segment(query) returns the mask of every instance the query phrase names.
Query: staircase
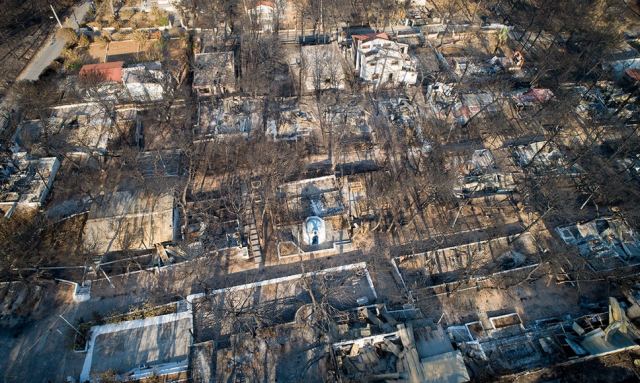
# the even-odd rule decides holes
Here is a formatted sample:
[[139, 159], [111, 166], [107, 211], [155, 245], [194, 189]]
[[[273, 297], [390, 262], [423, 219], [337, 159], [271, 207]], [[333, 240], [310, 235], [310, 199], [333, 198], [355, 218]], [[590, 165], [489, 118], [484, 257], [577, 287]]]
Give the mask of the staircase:
[[256, 264], [262, 262], [262, 254], [260, 246], [259, 239], [253, 208], [253, 195], [247, 192], [246, 188], [243, 188], [243, 194], [244, 208], [242, 220], [243, 224], [243, 230], [246, 238], [248, 238], [249, 250], [249, 259], [253, 259]]

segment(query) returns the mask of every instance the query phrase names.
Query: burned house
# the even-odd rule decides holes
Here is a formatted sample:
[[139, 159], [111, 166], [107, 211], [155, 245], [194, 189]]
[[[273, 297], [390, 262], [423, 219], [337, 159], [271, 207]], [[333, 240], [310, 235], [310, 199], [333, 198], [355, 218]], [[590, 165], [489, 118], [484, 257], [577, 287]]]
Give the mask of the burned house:
[[358, 97], [350, 97], [348, 101], [341, 105], [334, 105], [330, 107], [325, 115], [326, 121], [330, 124], [339, 128], [334, 130], [335, 143], [332, 149], [332, 159], [338, 168], [343, 170], [347, 173], [356, 168], [375, 169], [377, 160], [376, 133], [372, 126], [366, 106], [362, 104], [362, 99]]
[[[211, 358], [216, 360], [210, 367], [201, 362], [194, 366], [194, 382], [231, 381], [242, 379], [249, 381], [258, 381], [263, 379], [273, 382], [295, 382], [304, 381], [310, 383], [321, 383], [327, 374], [327, 346], [315, 342], [322, 335], [314, 328], [298, 321], [257, 330], [256, 335], [249, 333], [243, 333], [231, 335], [229, 341], [229, 347], [213, 350], [213, 342], [196, 345], [195, 351], [203, 356], [199, 359]], [[210, 344], [211, 352], [202, 351]], [[303, 311], [306, 307], [299, 309]]]
[[260, 327], [264, 328], [294, 322], [301, 307], [314, 303], [314, 299], [326, 299], [327, 304], [338, 310], [346, 310], [376, 301], [377, 295], [365, 263], [357, 263], [300, 274], [288, 275], [284, 277], [259, 281], [211, 291], [206, 294], [196, 294], [187, 298], [194, 313], [194, 325], [196, 332], [196, 341], [201, 342], [213, 340], [223, 344], [231, 335], [243, 333]]
[[391, 122], [397, 129], [404, 131], [414, 139], [414, 144], [408, 149], [416, 153], [424, 154], [430, 152], [432, 148], [432, 143], [423, 130], [423, 124], [419, 122], [419, 117], [420, 113], [416, 104], [405, 97], [399, 97], [381, 101], [377, 104], [382, 113], [388, 115]]
[[140, 152], [137, 156], [136, 163], [139, 173], [144, 177], [150, 179], [152, 178], [165, 180], [184, 176], [185, 172], [184, 168], [185, 164], [184, 153], [180, 150], [169, 150], [148, 151]]
[[19, 152], [6, 159], [0, 159], [0, 214], [8, 218], [17, 210], [24, 209], [31, 211], [41, 208], [50, 192], [57, 172], [60, 166], [60, 162], [56, 157], [38, 158], [32, 158], [25, 152]]
[[298, 99], [290, 98], [282, 100], [274, 116], [270, 116], [267, 120], [266, 125], [266, 135], [276, 141], [295, 141], [311, 137], [320, 139], [319, 122], [309, 106], [309, 100], [305, 98]]
[[[195, 201], [189, 201], [187, 207], [188, 213], [187, 218], [186, 237], [194, 246], [201, 247], [203, 251], [210, 251], [218, 253], [221, 258], [228, 257], [227, 260], [241, 259], [246, 260], [255, 252], [259, 254], [259, 245], [255, 242], [250, 241], [252, 214], [247, 200], [243, 200], [239, 190], [234, 190], [230, 193], [238, 193], [237, 200], [231, 201], [220, 196], [220, 191], [211, 192], [209, 196], [201, 198], [197, 197]], [[249, 253], [250, 245], [253, 245], [255, 251]]]
[[30, 151], [34, 150], [43, 144], [50, 148], [64, 153], [78, 155], [97, 154], [101, 155], [106, 153], [109, 142], [114, 136], [114, 128], [117, 118], [100, 104], [94, 102], [57, 106], [50, 109], [48, 118], [41, 120], [29, 120], [22, 123], [16, 131], [13, 137], [14, 144], [19, 148]]
[[565, 243], [577, 247], [580, 255], [586, 259], [591, 267], [597, 271], [604, 271], [621, 267], [638, 264], [640, 260], [640, 236], [621, 219], [609, 218], [600, 218], [583, 223], [558, 227], [556, 231]]
[[569, 164], [564, 155], [554, 143], [550, 141], [537, 141], [524, 145], [520, 145], [513, 147], [513, 156], [517, 165], [523, 168], [530, 168], [539, 173], [553, 173], [569, 175], [577, 175], [584, 171], [577, 163]]
[[529, 107], [537, 105], [543, 104], [553, 99], [554, 93], [550, 89], [544, 88], [529, 88], [531, 89], [518, 91], [513, 93], [512, 98], [518, 107]]
[[350, 382], [372, 381], [390, 379], [411, 382], [447, 383], [463, 383], [471, 381], [461, 352], [454, 349], [450, 340], [441, 328], [417, 327], [410, 323], [398, 323], [396, 331], [347, 341], [339, 342], [332, 345], [340, 375], [343, 381]]
[[451, 293], [474, 289], [490, 284], [493, 276], [506, 276], [510, 274], [516, 275], [536, 267], [538, 263], [540, 252], [534, 239], [530, 234], [522, 234], [511, 237], [503, 237], [457, 246], [396, 257], [393, 261], [399, 272], [402, 284], [408, 288], [415, 299], [436, 295], [446, 295]]
[[525, 325], [517, 313], [510, 313], [493, 316], [485, 316], [477, 321], [448, 327], [447, 331], [451, 339], [464, 356], [465, 362], [477, 376], [496, 379], [500, 375], [508, 379], [514, 379], [542, 368], [560, 367], [631, 349], [638, 349], [639, 330], [628, 316], [623, 304], [614, 298], [609, 298], [609, 313], [601, 312], [573, 317], [569, 315], [563, 318], [547, 318]]
[[485, 57], [476, 57], [458, 56], [449, 58], [450, 66], [458, 77], [468, 79], [468, 81], [476, 81], [484, 78], [493, 77], [502, 73], [510, 73], [517, 75], [524, 64], [524, 60], [520, 52], [510, 53], [505, 54], [500, 51], [489, 58]]
[[640, 51], [630, 41], [623, 41], [618, 46], [615, 51], [607, 56], [606, 61], [603, 65], [603, 67], [611, 71], [611, 72], [615, 78], [619, 79], [623, 76], [625, 71], [629, 69], [640, 69]]
[[[289, 382], [309, 381], [320, 382], [329, 374], [329, 345], [318, 340], [328, 338], [318, 325], [325, 314], [331, 317], [342, 314], [375, 301], [377, 296], [365, 264], [359, 263], [247, 284], [213, 291], [209, 295], [197, 294], [187, 298], [193, 311], [195, 340], [190, 359], [190, 372], [194, 382], [226, 381], [238, 379]], [[321, 307], [315, 304], [313, 299], [327, 301], [327, 306]]]
[[469, 121], [477, 116], [489, 115], [499, 112], [500, 106], [496, 97], [492, 94], [484, 92], [486, 93], [465, 93], [460, 96], [461, 101], [454, 106], [453, 114], [456, 118], [456, 122], [461, 125], [467, 124]]
[[636, 154], [635, 156], [629, 156], [618, 160], [616, 165], [622, 172], [626, 172], [632, 179], [636, 181], [640, 181], [640, 154]]
[[225, 51], [221, 52], [201, 53], [194, 54], [194, 76], [192, 86], [199, 96], [211, 96], [209, 95], [220, 96], [235, 92], [236, 88], [234, 57], [233, 51]]
[[344, 178], [343, 195], [344, 195], [349, 216], [351, 219], [366, 218], [372, 217], [374, 214], [367, 198], [366, 181], [363, 176], [353, 175]]
[[456, 105], [457, 99], [457, 93], [451, 84], [440, 82], [436, 82], [427, 86], [426, 100], [432, 112], [436, 118], [444, 120], [452, 118], [452, 113], [450, 112], [454, 110], [454, 106], [459, 109], [460, 105]]
[[516, 185], [512, 174], [508, 173], [504, 173], [499, 170], [492, 152], [488, 149], [479, 149], [473, 151], [469, 159], [453, 156], [450, 166], [458, 176], [454, 189], [455, 195], [460, 198], [472, 197], [481, 195], [509, 193], [514, 191]]
[[260, 106], [260, 101], [246, 98], [225, 98], [219, 101], [205, 100], [201, 101], [198, 105], [197, 116], [197, 124], [195, 131], [199, 138], [205, 140], [218, 138], [219, 139], [243, 137], [248, 137], [250, 133], [263, 125], [263, 118]]

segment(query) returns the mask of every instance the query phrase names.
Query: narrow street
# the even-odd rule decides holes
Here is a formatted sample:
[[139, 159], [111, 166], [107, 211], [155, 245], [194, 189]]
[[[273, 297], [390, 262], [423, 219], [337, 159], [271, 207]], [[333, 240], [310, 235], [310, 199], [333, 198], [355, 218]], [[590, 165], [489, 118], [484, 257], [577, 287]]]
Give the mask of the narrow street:
[[[59, 29], [57, 23], [45, 42], [31, 60], [25, 67], [17, 78], [17, 81], [25, 80], [30, 81], [36, 81], [42, 73], [61, 53], [64, 48], [65, 43], [62, 39], [56, 38], [56, 34]], [[70, 16], [66, 18], [63, 24], [66, 27], [72, 28], [77, 31], [92, 6], [92, 2], [87, 0], [73, 7]], [[0, 133], [4, 130], [15, 107], [15, 93], [12, 87], [7, 92], [4, 98], [0, 104]]]
[[[23, 70], [16, 80], [25, 80], [37, 81], [40, 75], [47, 67], [54, 60], [60, 55], [64, 48], [66, 43], [64, 40], [56, 37], [56, 33], [58, 30], [57, 25], [45, 43], [27, 66]], [[77, 31], [92, 6], [91, 1], [85, 1], [73, 7], [70, 14], [63, 23], [64, 27], [72, 28]]]

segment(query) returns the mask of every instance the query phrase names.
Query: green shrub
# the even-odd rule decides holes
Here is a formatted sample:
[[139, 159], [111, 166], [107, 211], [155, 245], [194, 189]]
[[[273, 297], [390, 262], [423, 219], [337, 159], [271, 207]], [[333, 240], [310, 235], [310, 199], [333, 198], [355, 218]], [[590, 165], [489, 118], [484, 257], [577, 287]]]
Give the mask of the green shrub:
[[90, 40], [86, 35], [82, 34], [78, 40], [77, 43], [79, 47], [83, 48], [87, 48], [90, 44]]
[[72, 46], [76, 44], [78, 40], [78, 36], [75, 30], [71, 28], [61, 28], [57, 33], [57, 37], [62, 39], [66, 41], [66, 46]]

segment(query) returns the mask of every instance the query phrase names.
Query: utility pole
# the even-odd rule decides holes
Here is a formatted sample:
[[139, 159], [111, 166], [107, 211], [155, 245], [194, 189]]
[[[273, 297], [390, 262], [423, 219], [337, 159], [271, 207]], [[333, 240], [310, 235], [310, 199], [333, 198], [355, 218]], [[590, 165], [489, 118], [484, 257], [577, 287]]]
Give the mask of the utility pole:
[[104, 269], [101, 268], [101, 265], [99, 261], [98, 261], [94, 267], [93, 267], [96, 274], [97, 275], [99, 270], [100, 271], [101, 271], [105, 277], [112, 288], [116, 288], [115, 287], [111, 280], [104, 270]]
[[58, 24], [60, 28], [63, 28], [63, 26], [52, 4], [50, 2], [50, 7]]
[[[324, 32], [325, 32], [324, 28], [324, 24], [323, 7], [323, 2], [324, 1], [320, 0], [320, 21], [323, 37], [324, 39]], [[317, 35], [316, 38], [317, 40]], [[317, 44], [317, 41], [316, 42]]]

